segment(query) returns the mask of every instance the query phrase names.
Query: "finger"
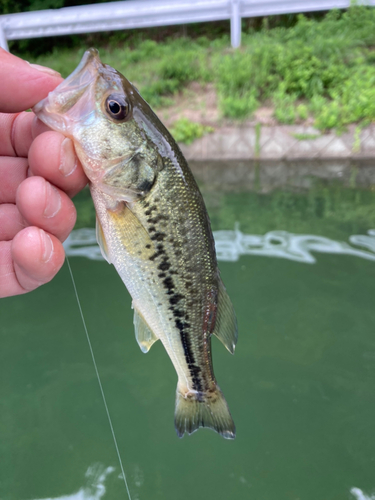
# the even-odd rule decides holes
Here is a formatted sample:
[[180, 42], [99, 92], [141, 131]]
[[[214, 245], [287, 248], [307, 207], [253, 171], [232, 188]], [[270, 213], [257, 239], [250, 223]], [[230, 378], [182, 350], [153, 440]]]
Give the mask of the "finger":
[[1, 156], [14, 156], [27, 157], [28, 151], [33, 140], [32, 133], [32, 124], [34, 120], [34, 113], [30, 112], [25, 112], [21, 113], [15, 114], [0, 113], [0, 128], [1, 132], [0, 153]]
[[63, 247], [60, 241], [52, 235], [36, 227], [31, 227], [25, 229], [16, 235], [12, 244], [12, 254], [17, 281], [24, 290], [29, 291], [34, 289], [43, 284], [47, 283], [53, 278], [64, 263], [65, 255]]
[[16, 203], [16, 192], [21, 182], [26, 179], [28, 168], [28, 161], [24, 158], [0, 157], [0, 203]]
[[64, 263], [64, 250], [60, 241], [53, 236], [36, 227], [28, 227], [18, 233], [12, 242], [0, 242], [0, 297], [5, 297], [24, 293], [33, 290], [43, 284], [48, 282], [53, 278]]
[[31, 177], [22, 182], [18, 189], [16, 198], [17, 208], [27, 223], [31, 226], [36, 226], [56, 236], [60, 241], [64, 241], [72, 230], [76, 220], [76, 210], [73, 203], [65, 193], [54, 186], [41, 177]]
[[29, 164], [32, 174], [43, 177], [66, 192], [72, 197], [76, 194], [87, 184], [88, 180], [84, 173], [80, 163], [75, 152], [72, 140], [57, 132], [50, 131], [37, 136], [30, 147], [29, 156]]
[[0, 241], [9, 241], [13, 239], [16, 234], [24, 228], [26, 224], [15, 204], [2, 204], [0, 207]]
[[29, 109], [42, 99], [62, 81], [61, 75], [48, 68], [36, 67], [0, 48], [0, 66], [2, 70], [2, 76], [0, 80], [0, 111], [7, 113], [15, 113]]
[[32, 135], [34, 140], [38, 135], [39, 135], [45, 132], [50, 131], [51, 131], [51, 128], [49, 127], [43, 122], [33, 113], [34, 119], [32, 125]]

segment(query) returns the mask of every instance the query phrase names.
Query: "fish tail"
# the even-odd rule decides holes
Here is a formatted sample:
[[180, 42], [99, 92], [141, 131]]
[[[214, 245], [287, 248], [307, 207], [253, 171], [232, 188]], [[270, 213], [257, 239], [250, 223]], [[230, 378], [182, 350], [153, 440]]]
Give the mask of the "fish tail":
[[181, 439], [186, 431], [190, 435], [201, 427], [206, 427], [214, 430], [227, 439], [235, 439], [235, 426], [227, 405], [226, 401], [219, 387], [216, 385], [214, 390], [210, 392], [184, 392], [177, 386], [175, 414], [175, 427], [178, 435]]

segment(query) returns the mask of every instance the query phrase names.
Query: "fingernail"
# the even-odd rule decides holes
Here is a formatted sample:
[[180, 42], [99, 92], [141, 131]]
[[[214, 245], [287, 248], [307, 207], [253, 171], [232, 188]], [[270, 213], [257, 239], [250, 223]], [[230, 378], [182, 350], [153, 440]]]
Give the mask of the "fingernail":
[[42, 261], [47, 262], [52, 258], [54, 249], [53, 243], [51, 238], [47, 233], [40, 229], [40, 235], [43, 252], [42, 255]]
[[77, 159], [74, 148], [72, 140], [68, 138], [65, 138], [61, 145], [60, 160], [59, 171], [66, 177], [73, 173], [77, 166]]
[[51, 68], [46, 67], [36, 64], [28, 63], [30, 62], [26, 61], [31, 67], [37, 70], [50, 75], [53, 76], [61, 77], [61, 74]]
[[51, 183], [46, 182], [46, 205], [44, 211], [44, 216], [47, 218], [51, 218], [57, 214], [61, 207], [61, 198], [60, 194], [56, 188], [50, 184]]

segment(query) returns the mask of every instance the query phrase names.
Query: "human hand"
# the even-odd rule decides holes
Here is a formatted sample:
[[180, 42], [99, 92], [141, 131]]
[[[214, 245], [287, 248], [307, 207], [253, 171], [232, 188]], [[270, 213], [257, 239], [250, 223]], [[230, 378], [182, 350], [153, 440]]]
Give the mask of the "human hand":
[[24, 112], [42, 99], [63, 80], [59, 74], [47, 68], [35, 67], [0, 48], [0, 298], [28, 292], [51, 280], [61, 267], [64, 261], [64, 250], [62, 244], [74, 226], [76, 218], [76, 210], [70, 198], [86, 185], [87, 179], [75, 154], [72, 141], [59, 133], [51, 131], [35, 117], [33, 112]]

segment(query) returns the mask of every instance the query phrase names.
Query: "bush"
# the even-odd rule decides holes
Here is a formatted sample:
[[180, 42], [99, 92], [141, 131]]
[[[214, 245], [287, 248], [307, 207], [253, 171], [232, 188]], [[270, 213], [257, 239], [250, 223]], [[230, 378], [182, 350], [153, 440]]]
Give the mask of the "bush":
[[[232, 118], [244, 118], [252, 113], [259, 104], [260, 100], [271, 98], [275, 106], [275, 116], [282, 123], [293, 123], [297, 120], [306, 119], [310, 110], [316, 118], [316, 125], [321, 128], [341, 127], [352, 121], [370, 121], [375, 119], [374, 107], [373, 62], [375, 58], [374, 50], [365, 46], [375, 43], [375, 9], [363, 7], [353, 6], [347, 12], [331, 11], [321, 22], [299, 15], [294, 27], [288, 29], [282, 28], [261, 31], [244, 37], [243, 47], [239, 50], [225, 55], [217, 65], [216, 83], [220, 98], [220, 106], [224, 116]], [[306, 99], [306, 104], [297, 104], [297, 99]]]
[[241, 93], [234, 93], [234, 95], [222, 96], [220, 100], [220, 106], [224, 116], [231, 118], [243, 119], [251, 115], [259, 106], [259, 102], [256, 97], [252, 91], [249, 91]]
[[191, 121], [186, 118], [181, 118], [174, 123], [170, 131], [172, 135], [176, 141], [181, 143], [190, 144], [196, 139], [201, 137], [205, 134], [213, 131], [214, 129], [210, 127], [197, 123]]

